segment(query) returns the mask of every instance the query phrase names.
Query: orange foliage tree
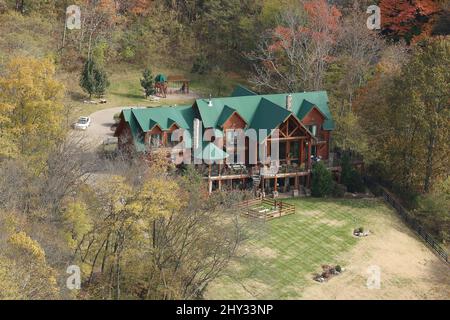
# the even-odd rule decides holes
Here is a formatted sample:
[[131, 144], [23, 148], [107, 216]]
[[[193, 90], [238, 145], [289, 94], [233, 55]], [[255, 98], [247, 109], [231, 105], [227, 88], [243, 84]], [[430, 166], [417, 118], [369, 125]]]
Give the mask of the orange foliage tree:
[[412, 41], [416, 41], [430, 34], [432, 27], [433, 21], [432, 17], [441, 10], [436, 1], [430, 0], [381, 0], [379, 5], [381, 10], [382, 20], [382, 24], [384, 32], [396, 39], [405, 38], [408, 42]]

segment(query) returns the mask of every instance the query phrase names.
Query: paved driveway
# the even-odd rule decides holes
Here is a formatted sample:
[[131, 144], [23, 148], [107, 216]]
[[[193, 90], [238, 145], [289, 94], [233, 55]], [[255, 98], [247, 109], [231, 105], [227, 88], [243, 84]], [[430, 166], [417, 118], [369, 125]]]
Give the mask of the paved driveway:
[[89, 128], [85, 131], [79, 131], [80, 135], [82, 135], [88, 144], [94, 148], [99, 146], [105, 139], [109, 137], [113, 137], [114, 133], [111, 129], [111, 127], [114, 123], [113, 115], [125, 108], [122, 107], [117, 107], [115, 108], [105, 109], [96, 112], [90, 115], [91, 120], [91, 124]]

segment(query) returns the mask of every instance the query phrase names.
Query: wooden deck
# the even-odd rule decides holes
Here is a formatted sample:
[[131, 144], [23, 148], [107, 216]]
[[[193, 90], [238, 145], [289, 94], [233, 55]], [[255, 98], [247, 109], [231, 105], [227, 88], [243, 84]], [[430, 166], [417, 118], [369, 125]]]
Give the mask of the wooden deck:
[[290, 215], [295, 213], [295, 206], [284, 202], [279, 200], [265, 198], [263, 199], [258, 199], [248, 200], [240, 203], [236, 206], [238, 210], [241, 210], [242, 214], [251, 218], [261, 219], [267, 221], [285, 216]]

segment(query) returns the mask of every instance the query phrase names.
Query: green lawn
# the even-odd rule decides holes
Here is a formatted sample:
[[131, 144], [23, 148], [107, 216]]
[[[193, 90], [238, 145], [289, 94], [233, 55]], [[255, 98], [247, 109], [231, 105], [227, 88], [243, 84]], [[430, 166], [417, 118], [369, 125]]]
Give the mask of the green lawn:
[[246, 242], [239, 258], [231, 263], [229, 268], [221, 278], [212, 283], [207, 293], [207, 297], [213, 299], [292, 299], [301, 298], [302, 288], [313, 283], [311, 279], [313, 274], [320, 271], [323, 264], [341, 264], [344, 268], [348, 262], [340, 260], [343, 254], [353, 247], [360, 240], [352, 237], [352, 229], [362, 226], [367, 227], [368, 216], [387, 209], [383, 203], [373, 199], [363, 200], [332, 199], [326, 200], [307, 198], [285, 200], [296, 205], [296, 214], [272, 220], [251, 236]]
[[[178, 105], [193, 104], [194, 98], [166, 99], [162, 99], [157, 102], [152, 102], [144, 98], [142, 89], [140, 85], [140, 81], [143, 69], [134, 66], [120, 65], [108, 70], [110, 85], [106, 95], [107, 103], [95, 105], [91, 104], [84, 104], [83, 101], [89, 99], [79, 86], [79, 74], [61, 74], [60, 77], [68, 89], [65, 104], [71, 107], [72, 111], [72, 118], [74, 119], [82, 115], [86, 116], [100, 110], [110, 108], [126, 106], [149, 106], [172, 105]], [[169, 69], [165, 67], [152, 68], [154, 75], [161, 73], [168, 75], [184, 75], [191, 79], [191, 90], [201, 96], [207, 97], [209, 94], [216, 95], [214, 86], [211, 80], [211, 76], [191, 74], [187, 71], [179, 70], [175, 68]], [[225, 90], [221, 95], [228, 95], [237, 83], [245, 84], [245, 81], [238, 75], [230, 73], [223, 79]], [[99, 100], [94, 97], [93, 100]]]

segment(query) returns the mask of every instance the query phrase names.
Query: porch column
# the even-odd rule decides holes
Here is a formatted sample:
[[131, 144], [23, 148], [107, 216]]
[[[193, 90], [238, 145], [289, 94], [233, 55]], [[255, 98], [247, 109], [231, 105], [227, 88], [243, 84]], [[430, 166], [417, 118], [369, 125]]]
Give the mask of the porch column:
[[311, 160], [312, 146], [312, 140], [309, 140], [308, 145], [308, 169], [311, 170], [312, 158]]
[[210, 179], [208, 179], [208, 183], [209, 185], [208, 186], [209, 194], [212, 194], [212, 180]]
[[286, 141], [286, 163], [290, 165], [290, 149], [291, 143], [290, 141]]
[[300, 143], [299, 154], [299, 165], [302, 166], [304, 159], [303, 160], [304, 156], [303, 154], [304, 152], [304, 139], [301, 139]]

